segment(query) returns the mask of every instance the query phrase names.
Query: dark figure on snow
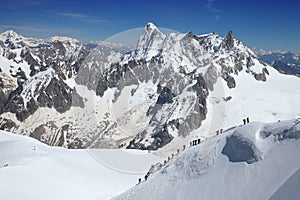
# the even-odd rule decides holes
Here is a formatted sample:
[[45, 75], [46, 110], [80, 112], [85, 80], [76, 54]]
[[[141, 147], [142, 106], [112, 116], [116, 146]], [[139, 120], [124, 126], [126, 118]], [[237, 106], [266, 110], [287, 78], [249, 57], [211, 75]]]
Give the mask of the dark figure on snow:
[[247, 117], [247, 123], [249, 123], [249, 117]]
[[244, 117], [243, 122], [245, 126], [246, 123], [246, 119]]

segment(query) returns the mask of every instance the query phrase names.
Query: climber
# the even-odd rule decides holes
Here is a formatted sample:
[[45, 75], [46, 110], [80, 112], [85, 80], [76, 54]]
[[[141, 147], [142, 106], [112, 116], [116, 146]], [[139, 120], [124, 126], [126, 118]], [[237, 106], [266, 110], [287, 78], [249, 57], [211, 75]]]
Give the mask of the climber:
[[245, 126], [246, 123], [246, 119], [244, 117], [243, 122]]
[[247, 123], [249, 123], [249, 117], [247, 117]]

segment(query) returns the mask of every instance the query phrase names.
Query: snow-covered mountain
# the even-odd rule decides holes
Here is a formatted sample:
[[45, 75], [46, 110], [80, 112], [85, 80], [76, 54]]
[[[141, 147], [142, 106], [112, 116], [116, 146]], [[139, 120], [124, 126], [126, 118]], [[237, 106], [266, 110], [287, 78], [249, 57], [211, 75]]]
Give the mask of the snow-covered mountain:
[[156, 170], [151, 173], [147, 180], [139, 184], [123, 194], [113, 199], [131, 200], [140, 199], [162, 199], [166, 200], [195, 199], [261, 199], [272, 199], [270, 200], [289, 199], [294, 200], [299, 199], [300, 163], [299, 157], [300, 149], [300, 119], [284, 121], [268, 124], [255, 122], [226, 131], [219, 135], [206, 140], [195, 146], [191, 146], [169, 161], [159, 165]]
[[[147, 23], [135, 50], [127, 53], [116, 46], [107, 43], [83, 44], [73, 39], [60, 38], [44, 40], [30, 39], [6, 33], [1, 35], [1, 92], [0, 128], [25, 135], [29, 135], [47, 144], [75, 148], [114, 148], [119, 147], [158, 150], [162, 153], [176, 150], [179, 145], [188, 144], [193, 137], [207, 138], [215, 135], [217, 130], [224, 129], [240, 124], [243, 118], [248, 117], [252, 120], [268, 122], [299, 117], [300, 106], [296, 103], [300, 100], [299, 88], [300, 78], [281, 74], [265, 63], [250, 49], [234, 38], [231, 30], [224, 38], [215, 33], [202, 35], [173, 33], [165, 36], [153, 23]], [[29, 45], [28, 40], [32, 40], [35, 45]]]
[[[109, 44], [103, 45], [96, 44], [93, 49], [73, 38], [55, 36], [44, 40], [24, 37], [12, 31], [8, 31], [0, 34], [0, 74], [0, 92], [1, 96], [0, 101], [0, 124], [1, 129], [21, 133], [19, 134], [29, 135], [46, 143], [52, 145], [64, 146], [71, 148], [82, 148], [81, 140], [76, 136], [82, 132], [94, 131], [98, 127], [98, 123], [90, 130], [75, 121], [83, 118], [81, 116], [87, 114], [85, 107], [84, 98], [89, 98], [83, 94], [79, 95], [77, 91], [75, 79], [78, 83], [85, 85], [88, 89], [93, 88], [97, 81], [93, 82], [92, 76], [97, 77], [99, 73], [109, 58], [116, 58], [121, 55], [117, 51], [117, 46], [113, 50], [109, 48]], [[81, 68], [80, 65], [86, 65], [88, 68]], [[86, 123], [87, 119], [86, 117], [81, 123]], [[82, 91], [87, 90], [83, 87]], [[80, 112], [82, 115], [76, 115]]]

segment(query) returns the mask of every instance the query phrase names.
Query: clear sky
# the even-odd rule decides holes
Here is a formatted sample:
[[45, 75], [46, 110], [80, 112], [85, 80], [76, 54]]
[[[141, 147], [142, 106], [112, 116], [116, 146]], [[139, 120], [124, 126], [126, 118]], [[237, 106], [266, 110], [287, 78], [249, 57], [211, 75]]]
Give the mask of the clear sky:
[[295, 0], [275, 0], [271, 1], [261, 0], [170, 0], [153, 0], [149, 1], [127, 0], [110, 0], [106, 1], [78, 0], [69, 1], [63, 0], [1, 0], [0, 5], [0, 32], [11, 29], [25, 36], [39, 37], [43, 38], [55, 35], [63, 35], [73, 37], [83, 41], [92, 40], [104, 40], [109, 37], [120, 32], [135, 28], [144, 27], [148, 22], [152, 22], [158, 26], [175, 30], [184, 33], [190, 31], [196, 34], [201, 34], [216, 31], [223, 37], [230, 28], [233, 32], [235, 37], [250, 47], [255, 47], [267, 50], [285, 50], [300, 51], [300, 3]]

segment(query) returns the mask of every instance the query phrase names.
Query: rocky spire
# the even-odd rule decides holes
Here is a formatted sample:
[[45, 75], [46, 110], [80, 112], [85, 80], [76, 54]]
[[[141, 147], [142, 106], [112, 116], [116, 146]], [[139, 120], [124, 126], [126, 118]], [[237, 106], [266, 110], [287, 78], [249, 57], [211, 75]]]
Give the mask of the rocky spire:
[[230, 49], [234, 47], [234, 40], [232, 30], [229, 30], [227, 36], [224, 38], [223, 43], [227, 49]]

